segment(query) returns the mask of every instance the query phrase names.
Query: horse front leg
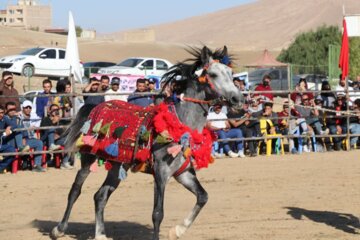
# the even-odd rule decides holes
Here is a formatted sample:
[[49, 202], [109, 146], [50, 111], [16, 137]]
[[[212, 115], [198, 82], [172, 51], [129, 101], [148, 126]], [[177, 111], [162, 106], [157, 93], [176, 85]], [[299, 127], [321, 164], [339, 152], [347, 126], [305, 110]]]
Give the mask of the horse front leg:
[[107, 176], [103, 184], [94, 196], [95, 206], [95, 221], [96, 225], [95, 230], [95, 239], [98, 240], [103, 240], [107, 239], [105, 232], [104, 221], [104, 209], [109, 198], [119, 185], [120, 181], [118, 177], [119, 175], [119, 169], [121, 165], [120, 163], [112, 162], [112, 167], [108, 172]]
[[174, 240], [180, 238], [187, 230], [192, 224], [205, 204], [207, 203], [208, 199], [208, 194], [201, 185], [196, 176], [194, 169], [191, 169], [174, 178], [182, 185], [196, 196], [197, 200], [195, 205], [188, 217], [184, 219], [183, 223], [172, 228], [169, 232], [169, 239]]
[[75, 180], [70, 191], [68, 195], [68, 200], [66, 209], [62, 220], [57, 226], [52, 229], [51, 236], [54, 239], [56, 239], [63, 236], [68, 226], [68, 222], [71, 211], [74, 204], [80, 195], [81, 193], [82, 186], [84, 182], [88, 176], [90, 172], [90, 166], [95, 162], [96, 158], [96, 156], [88, 154], [82, 154], [81, 157], [81, 168], [78, 172], [76, 176]]

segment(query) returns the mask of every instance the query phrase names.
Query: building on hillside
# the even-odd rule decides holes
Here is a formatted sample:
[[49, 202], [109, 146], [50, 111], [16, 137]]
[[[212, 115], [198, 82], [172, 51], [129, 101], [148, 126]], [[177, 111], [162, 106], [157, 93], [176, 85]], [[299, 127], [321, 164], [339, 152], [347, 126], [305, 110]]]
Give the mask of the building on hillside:
[[0, 25], [19, 28], [24, 29], [29, 29], [43, 31], [44, 29], [51, 28], [52, 24], [52, 10], [50, 5], [42, 5], [36, 0], [18, 0], [16, 4], [9, 4], [6, 6], [6, 10], [0, 10]]
[[79, 36], [83, 39], [95, 39], [96, 37], [96, 30], [89, 30], [83, 29], [81, 33], [81, 36]]
[[124, 41], [127, 42], [154, 42], [156, 39], [156, 37], [154, 29], [138, 29], [140, 30], [136, 30], [124, 32]]

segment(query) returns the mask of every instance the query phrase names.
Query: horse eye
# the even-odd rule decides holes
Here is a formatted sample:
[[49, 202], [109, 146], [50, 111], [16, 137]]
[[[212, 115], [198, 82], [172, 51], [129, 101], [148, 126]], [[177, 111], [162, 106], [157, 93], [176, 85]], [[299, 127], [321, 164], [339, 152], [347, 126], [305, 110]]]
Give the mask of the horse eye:
[[217, 78], [218, 75], [214, 73], [209, 73], [209, 77], [212, 78]]

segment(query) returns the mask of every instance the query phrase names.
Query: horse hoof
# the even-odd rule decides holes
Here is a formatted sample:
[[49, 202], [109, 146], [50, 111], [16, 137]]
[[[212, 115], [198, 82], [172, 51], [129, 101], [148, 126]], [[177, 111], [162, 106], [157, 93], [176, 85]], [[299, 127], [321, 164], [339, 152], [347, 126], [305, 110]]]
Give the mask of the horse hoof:
[[53, 228], [51, 232], [51, 237], [52, 239], [56, 239], [64, 236], [64, 232], [59, 231], [57, 226]]
[[107, 235], [98, 235], [100, 236], [96, 236], [95, 239], [96, 240], [107, 240], [109, 239], [105, 236]]
[[169, 231], [168, 239], [171, 240], [175, 240], [179, 239], [176, 233], [176, 227], [172, 227]]

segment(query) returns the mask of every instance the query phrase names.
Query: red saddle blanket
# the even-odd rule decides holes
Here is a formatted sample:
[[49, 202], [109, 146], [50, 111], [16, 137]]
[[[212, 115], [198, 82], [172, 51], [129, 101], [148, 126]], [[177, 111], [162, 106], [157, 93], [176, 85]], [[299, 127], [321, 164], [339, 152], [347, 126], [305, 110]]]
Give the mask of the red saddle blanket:
[[[89, 116], [90, 127], [87, 128], [87, 132], [83, 134], [83, 143], [80, 148], [80, 152], [86, 153], [90, 152], [102, 158], [119, 162], [130, 163], [133, 161], [135, 152], [140, 151], [142, 146], [137, 145], [141, 131], [149, 131], [151, 128], [151, 122], [155, 112], [155, 107], [142, 107], [122, 101], [115, 100], [101, 103], [93, 109]], [[108, 152], [117, 152], [117, 154], [112, 154]]]

